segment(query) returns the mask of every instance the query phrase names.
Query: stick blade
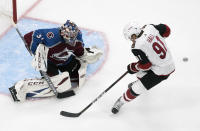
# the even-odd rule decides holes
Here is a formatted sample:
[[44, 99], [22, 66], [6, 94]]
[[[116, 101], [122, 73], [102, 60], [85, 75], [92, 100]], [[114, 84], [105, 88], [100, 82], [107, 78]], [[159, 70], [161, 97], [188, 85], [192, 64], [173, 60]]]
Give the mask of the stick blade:
[[57, 98], [60, 99], [70, 97], [75, 95], [75, 92], [72, 90], [67, 91], [62, 93], [58, 93], [57, 96]]
[[64, 111], [62, 111], [61, 110], [60, 115], [67, 117], [78, 117], [82, 114], [80, 113], [72, 113]]

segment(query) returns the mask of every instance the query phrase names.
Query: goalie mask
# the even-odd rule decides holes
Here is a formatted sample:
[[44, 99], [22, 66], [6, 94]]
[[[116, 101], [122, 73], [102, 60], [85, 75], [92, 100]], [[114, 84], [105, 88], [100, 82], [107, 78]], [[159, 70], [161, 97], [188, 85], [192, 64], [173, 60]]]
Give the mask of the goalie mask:
[[61, 35], [65, 41], [67, 43], [73, 45], [75, 41], [79, 31], [78, 26], [73, 22], [69, 20], [67, 20], [67, 22], [61, 26], [60, 31], [61, 29]]
[[134, 22], [132, 22], [128, 23], [124, 28], [123, 31], [125, 39], [129, 40], [130, 38], [131, 40], [131, 36], [134, 34], [138, 37], [141, 31], [141, 28], [138, 23]]

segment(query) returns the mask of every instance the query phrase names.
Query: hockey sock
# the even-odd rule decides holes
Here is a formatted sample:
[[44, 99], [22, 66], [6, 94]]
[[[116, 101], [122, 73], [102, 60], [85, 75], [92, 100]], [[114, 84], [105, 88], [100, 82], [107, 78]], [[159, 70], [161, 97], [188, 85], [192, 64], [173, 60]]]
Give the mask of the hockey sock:
[[123, 94], [123, 100], [126, 102], [128, 102], [134, 99], [139, 95], [137, 94], [130, 88]]

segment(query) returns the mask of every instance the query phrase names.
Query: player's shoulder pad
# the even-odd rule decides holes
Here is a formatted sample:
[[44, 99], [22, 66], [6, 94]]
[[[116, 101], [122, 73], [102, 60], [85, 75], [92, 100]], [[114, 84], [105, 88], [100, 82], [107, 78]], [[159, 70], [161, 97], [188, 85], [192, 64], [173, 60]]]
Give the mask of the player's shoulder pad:
[[155, 25], [151, 24], [150, 24], [146, 26], [144, 30], [144, 31], [147, 35], [150, 34], [155, 35], [160, 32], [155, 28]]

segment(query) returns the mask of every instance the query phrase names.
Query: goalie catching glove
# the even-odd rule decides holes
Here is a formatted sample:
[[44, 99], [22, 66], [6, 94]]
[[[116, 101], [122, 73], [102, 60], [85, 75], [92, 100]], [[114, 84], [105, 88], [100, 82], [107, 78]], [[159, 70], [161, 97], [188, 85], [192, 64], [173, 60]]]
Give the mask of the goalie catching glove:
[[100, 58], [103, 54], [103, 52], [95, 46], [92, 47], [88, 48], [85, 48], [84, 51], [84, 55], [78, 58], [80, 60], [89, 64], [92, 64], [99, 60]]

